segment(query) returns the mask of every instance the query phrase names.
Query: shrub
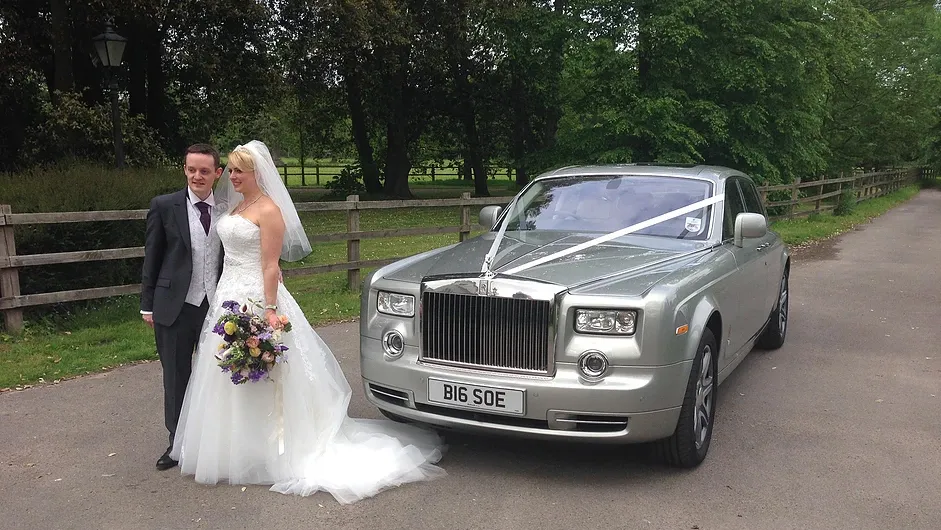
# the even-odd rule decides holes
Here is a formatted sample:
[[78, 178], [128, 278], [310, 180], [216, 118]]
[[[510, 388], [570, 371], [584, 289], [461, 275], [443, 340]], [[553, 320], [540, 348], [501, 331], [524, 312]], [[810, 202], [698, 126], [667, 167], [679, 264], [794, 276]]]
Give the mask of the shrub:
[[836, 207], [834, 210], [834, 215], [839, 216], [843, 216], [852, 214], [856, 207], [856, 198], [855, 191], [851, 189], [844, 189], [838, 198], [838, 202]]
[[329, 190], [325, 197], [327, 200], [344, 199], [350, 195], [365, 195], [366, 189], [362, 181], [362, 171], [358, 163], [354, 163], [345, 166], [335, 179], [325, 184], [325, 188]]
[[[103, 164], [114, 164], [113, 134], [110, 104], [90, 106], [82, 102], [78, 94], [70, 92], [59, 92], [57, 105], [45, 100], [40, 107], [41, 118], [36, 126], [29, 129], [24, 143], [22, 157], [27, 167], [73, 159], [80, 159]], [[124, 145], [126, 165], [139, 167], [164, 165], [167, 161], [156, 134], [139, 116], [129, 116], [126, 109], [122, 109], [122, 137]]]
[[[60, 164], [44, 168], [36, 168], [16, 174], [0, 174], [0, 203], [11, 205], [14, 213], [146, 209], [154, 196], [184, 188], [185, 178], [180, 169], [133, 169], [119, 170], [87, 164]], [[135, 220], [17, 226], [15, 230], [17, 253], [21, 255], [142, 246], [144, 241], [145, 220]], [[25, 294], [116, 285], [139, 282], [142, 259], [131, 259], [85, 262], [29, 267], [20, 270], [21, 293]], [[62, 312], [73, 306], [62, 305], [51, 308]], [[31, 310], [31, 314], [47, 312], [50, 307]]]

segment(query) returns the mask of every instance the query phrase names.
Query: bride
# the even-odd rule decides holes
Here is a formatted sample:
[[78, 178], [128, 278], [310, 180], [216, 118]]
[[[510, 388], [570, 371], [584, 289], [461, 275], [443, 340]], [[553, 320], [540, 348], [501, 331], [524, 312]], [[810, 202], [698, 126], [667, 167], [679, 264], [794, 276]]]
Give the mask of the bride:
[[[215, 196], [228, 212], [221, 215], [216, 226], [224, 248], [224, 268], [197, 347], [195, 364], [185, 397], [171, 454], [185, 475], [193, 475], [199, 483], [270, 484], [272, 491], [305, 496], [321, 490], [331, 493], [339, 502], [350, 503], [373, 495], [388, 487], [444, 476], [445, 472], [435, 465], [442, 456], [441, 440], [433, 432], [387, 420], [352, 419], [346, 416], [352, 390], [330, 350], [308, 323], [296, 301], [279, 281], [279, 258], [294, 262], [311, 252], [311, 247], [289, 195], [264, 143], [253, 141], [234, 149]], [[247, 304], [251, 298], [265, 305], [265, 318], [274, 328], [282, 327], [278, 315], [286, 315], [294, 328], [283, 336], [286, 363], [275, 364], [268, 379], [237, 384], [219, 367], [215, 356], [223, 339], [210, 331], [224, 311], [220, 304], [230, 300]]]

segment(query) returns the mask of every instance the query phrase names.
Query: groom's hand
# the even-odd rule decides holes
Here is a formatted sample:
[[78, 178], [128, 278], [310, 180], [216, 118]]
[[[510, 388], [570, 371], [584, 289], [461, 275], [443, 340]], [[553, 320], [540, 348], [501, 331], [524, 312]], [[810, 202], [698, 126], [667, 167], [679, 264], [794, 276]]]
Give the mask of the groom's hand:
[[146, 324], [147, 323], [152, 329], [154, 326], [153, 315], [151, 314], [143, 314], [142, 318]]

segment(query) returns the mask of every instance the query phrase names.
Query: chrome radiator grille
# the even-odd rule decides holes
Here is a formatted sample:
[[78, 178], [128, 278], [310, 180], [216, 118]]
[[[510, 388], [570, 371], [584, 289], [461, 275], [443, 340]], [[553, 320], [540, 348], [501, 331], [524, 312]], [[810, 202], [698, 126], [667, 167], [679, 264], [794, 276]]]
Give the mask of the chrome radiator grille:
[[422, 340], [421, 358], [450, 364], [533, 373], [547, 373], [549, 369], [549, 347], [550, 305], [549, 301], [426, 292], [422, 296], [421, 322]]

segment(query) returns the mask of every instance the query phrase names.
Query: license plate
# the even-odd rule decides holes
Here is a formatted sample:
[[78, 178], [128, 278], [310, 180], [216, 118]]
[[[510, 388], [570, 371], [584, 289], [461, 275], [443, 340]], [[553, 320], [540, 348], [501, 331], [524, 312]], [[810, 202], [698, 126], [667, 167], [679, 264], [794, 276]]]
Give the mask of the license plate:
[[430, 401], [454, 407], [476, 409], [508, 414], [524, 414], [524, 392], [519, 390], [489, 387], [453, 382], [429, 378], [428, 383], [428, 397]]

